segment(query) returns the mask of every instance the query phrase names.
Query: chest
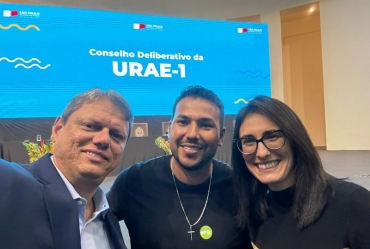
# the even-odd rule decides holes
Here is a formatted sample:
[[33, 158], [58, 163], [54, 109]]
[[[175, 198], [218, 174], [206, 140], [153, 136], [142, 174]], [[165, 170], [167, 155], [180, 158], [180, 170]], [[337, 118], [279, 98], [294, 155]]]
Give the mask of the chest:
[[173, 184], [169, 184], [157, 182], [156, 184], [151, 184], [151, 187], [147, 186], [130, 190], [127, 196], [129, 205], [127, 205], [125, 213], [125, 221], [129, 231], [133, 248], [210, 248], [214, 249], [223, 248], [237, 248], [240, 238], [241, 233], [237, 230], [233, 214], [233, 207], [230, 193], [226, 193], [232, 188], [227, 189], [221, 188], [216, 185], [212, 186], [208, 195], [208, 188], [201, 189], [196, 191], [184, 191], [179, 187], [180, 200]]
[[321, 217], [313, 224], [302, 230], [297, 230], [297, 220], [293, 217], [293, 213], [290, 211], [283, 214], [274, 214], [274, 216], [267, 219], [258, 229], [256, 238], [254, 239], [255, 249], [268, 249], [277, 248], [294, 249], [298, 248], [303, 249], [329, 249], [327, 248], [338, 249], [347, 248], [348, 246], [346, 232], [346, 228], [348, 224], [346, 224], [345, 215], [340, 215], [332, 210], [325, 210]]

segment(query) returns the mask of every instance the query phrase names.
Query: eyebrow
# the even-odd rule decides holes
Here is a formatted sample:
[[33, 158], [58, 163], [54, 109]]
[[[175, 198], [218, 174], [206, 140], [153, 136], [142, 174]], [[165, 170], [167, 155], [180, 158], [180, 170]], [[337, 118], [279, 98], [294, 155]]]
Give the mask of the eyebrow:
[[[217, 124], [217, 122], [216, 122], [211, 118], [205, 117], [203, 117], [196, 120], [198, 123], [199, 121], [202, 122], [213, 122], [211, 123]], [[175, 120], [178, 119], [186, 119], [190, 120], [191, 118], [183, 114], [179, 114], [175, 119]]]
[[175, 119], [180, 118], [184, 118], [187, 119], [185, 118], [189, 119], [189, 117], [185, 115], [181, 114], [177, 114], [179, 115], [175, 116]]
[[[264, 131], [261, 137], [266, 136], [264, 135], [269, 134], [271, 133], [279, 130], [279, 128], [274, 129], [265, 131]], [[250, 134], [246, 134], [239, 137], [242, 138], [246, 138], [251, 137], [256, 138], [254, 135]]]
[[208, 118], [200, 118], [199, 121], [206, 122], [212, 122], [212, 123], [216, 124], [218, 123], [213, 120], [214, 119]]
[[[104, 126], [104, 122], [103, 122], [98, 118], [94, 117], [84, 118], [84, 119], [79, 117], [75, 119], [78, 120], [80, 124], [89, 123], [95, 124], [100, 126]], [[119, 133], [120, 135], [127, 136], [127, 132], [125, 128], [122, 130], [116, 127], [109, 127], [109, 130], [113, 132]], [[125, 121], [126, 123], [126, 120]]]

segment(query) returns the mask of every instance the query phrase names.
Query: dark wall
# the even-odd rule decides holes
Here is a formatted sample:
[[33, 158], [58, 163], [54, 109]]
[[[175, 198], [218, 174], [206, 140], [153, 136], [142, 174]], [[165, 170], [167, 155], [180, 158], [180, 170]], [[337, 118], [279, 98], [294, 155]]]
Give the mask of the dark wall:
[[41, 134], [42, 139], [46, 140], [50, 139], [51, 129], [54, 122], [55, 118], [11, 118], [7, 119], [0, 119], [0, 142], [4, 142], [21, 141], [28, 140], [31, 142], [36, 142], [36, 136]]

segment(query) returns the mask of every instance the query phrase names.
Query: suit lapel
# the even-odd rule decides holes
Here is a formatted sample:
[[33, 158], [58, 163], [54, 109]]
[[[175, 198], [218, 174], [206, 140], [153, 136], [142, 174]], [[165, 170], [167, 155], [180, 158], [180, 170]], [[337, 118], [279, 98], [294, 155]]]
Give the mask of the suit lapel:
[[33, 171], [35, 178], [43, 184], [42, 189], [47, 209], [49, 214], [53, 236], [55, 243], [55, 248], [60, 249], [80, 249], [81, 247], [78, 212], [76, 204], [72, 198], [70, 193], [64, 183], [59, 174], [56, 170], [50, 158], [50, 153], [33, 164]]
[[[50, 158], [50, 153], [35, 162], [32, 166], [23, 166], [28, 170], [32, 172], [37, 180], [43, 184], [42, 189], [51, 224], [52, 231], [56, 249], [81, 249], [81, 240], [80, 236], [78, 212], [76, 204], [72, 198], [71, 195], [53, 164]], [[108, 210], [104, 218], [104, 224], [106, 228], [108, 238], [113, 249], [127, 249], [124, 243], [120, 227], [117, 219], [114, 215], [111, 210]]]
[[112, 249], [127, 249], [124, 243], [121, 230], [117, 219], [114, 215], [111, 210], [108, 210], [104, 218], [104, 224], [106, 228], [108, 238], [110, 242]]

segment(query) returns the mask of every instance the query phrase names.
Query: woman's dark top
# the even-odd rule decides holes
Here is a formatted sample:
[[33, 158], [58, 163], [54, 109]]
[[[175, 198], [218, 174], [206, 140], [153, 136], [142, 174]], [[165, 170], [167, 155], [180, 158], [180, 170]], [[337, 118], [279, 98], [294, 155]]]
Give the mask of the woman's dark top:
[[254, 248], [263, 249], [340, 249], [344, 248], [357, 249], [370, 249], [370, 192], [364, 188], [352, 183], [341, 180], [333, 180], [333, 187], [335, 191], [334, 195], [329, 197], [328, 201], [320, 217], [312, 224], [301, 230], [297, 230], [297, 220], [293, 215], [292, 209], [294, 192], [294, 187], [279, 191], [270, 191], [268, 195], [268, 203], [271, 213], [267, 220], [257, 228], [254, 240]]

